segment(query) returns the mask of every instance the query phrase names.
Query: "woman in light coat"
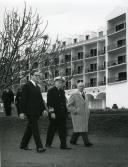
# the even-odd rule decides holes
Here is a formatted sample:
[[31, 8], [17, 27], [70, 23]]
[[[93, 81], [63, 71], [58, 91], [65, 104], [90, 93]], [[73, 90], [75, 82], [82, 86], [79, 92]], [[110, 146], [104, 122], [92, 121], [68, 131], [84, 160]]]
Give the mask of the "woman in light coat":
[[72, 121], [73, 127], [73, 131], [74, 131], [70, 141], [71, 144], [77, 145], [77, 140], [80, 134], [82, 136], [84, 143], [84, 145], [88, 147], [92, 146], [92, 143], [89, 142], [88, 135], [87, 136], [88, 128], [88, 124], [90, 113], [88, 106], [88, 100], [83, 91], [84, 90], [84, 86], [83, 82], [79, 82], [77, 86], [78, 88], [78, 90], [71, 94], [71, 95], [68, 101], [68, 108], [71, 114]]

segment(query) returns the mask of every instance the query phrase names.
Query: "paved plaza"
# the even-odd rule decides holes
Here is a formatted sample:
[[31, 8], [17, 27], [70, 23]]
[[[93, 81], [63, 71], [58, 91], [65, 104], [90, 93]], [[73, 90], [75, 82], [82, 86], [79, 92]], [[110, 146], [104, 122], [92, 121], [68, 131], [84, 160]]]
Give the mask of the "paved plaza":
[[[58, 135], [55, 136], [54, 143], [54, 148], [50, 149], [49, 149], [44, 153], [40, 154], [36, 152], [35, 147], [33, 140], [33, 138], [29, 146], [33, 149], [30, 151], [19, 150], [19, 145], [24, 129], [26, 122], [27, 121], [22, 121], [15, 117], [11, 117], [9, 118], [5, 118], [1, 119], [0, 123], [1, 129], [1, 151], [2, 167], [69, 167], [122, 167], [126, 167], [128, 164], [128, 137], [97, 134], [90, 134], [90, 139], [92, 143], [93, 141], [94, 146], [90, 148], [83, 147], [83, 142], [81, 136], [78, 141], [79, 146], [71, 146], [73, 150], [60, 150], [59, 147], [59, 140]], [[42, 122], [43, 120], [42, 118], [40, 121], [41, 138], [43, 142], [44, 143], [45, 143], [47, 124], [48, 123]], [[69, 134], [67, 139], [69, 145], [69, 140], [71, 132], [69, 130]]]

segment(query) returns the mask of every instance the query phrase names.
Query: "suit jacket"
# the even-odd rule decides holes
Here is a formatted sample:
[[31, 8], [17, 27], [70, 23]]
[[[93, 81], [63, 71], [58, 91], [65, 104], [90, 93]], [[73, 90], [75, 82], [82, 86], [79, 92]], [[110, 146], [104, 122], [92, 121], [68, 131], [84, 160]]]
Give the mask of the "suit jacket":
[[66, 119], [67, 115], [66, 99], [64, 90], [60, 89], [59, 91], [58, 88], [54, 86], [53, 88], [52, 86], [51, 90], [50, 88], [47, 94], [47, 103], [48, 107], [50, 107], [54, 108], [54, 112], [56, 116], [56, 119]]
[[44, 110], [45, 109], [44, 100], [43, 100], [39, 86], [34, 86], [32, 82], [27, 82], [29, 83], [25, 84], [22, 90], [22, 94], [20, 102], [20, 111], [18, 112], [23, 113], [24, 113], [28, 116], [40, 116]]

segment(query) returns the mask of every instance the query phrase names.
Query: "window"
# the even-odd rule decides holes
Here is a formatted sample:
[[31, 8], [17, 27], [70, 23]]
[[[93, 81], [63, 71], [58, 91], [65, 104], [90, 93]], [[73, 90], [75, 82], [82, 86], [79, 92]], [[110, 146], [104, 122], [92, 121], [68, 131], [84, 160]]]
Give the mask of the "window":
[[65, 41], [63, 42], [62, 43], [64, 47], [66, 45], [66, 41]]
[[78, 74], [84, 73], [83, 72], [83, 66], [78, 66]]
[[126, 40], [124, 39], [120, 39], [122, 40], [118, 40], [117, 43], [117, 47], [120, 47], [126, 44]]
[[71, 60], [71, 55], [65, 55], [65, 58], [66, 62], [70, 62]]
[[93, 72], [93, 70], [97, 70], [97, 64], [95, 62], [94, 64], [90, 64], [90, 68]]
[[83, 52], [78, 52], [78, 59], [83, 59]]
[[97, 56], [97, 49], [92, 49], [90, 50], [90, 54], [93, 58], [93, 56]]
[[126, 79], [127, 77], [127, 73], [125, 72], [122, 72], [118, 73], [118, 80], [121, 81]]
[[54, 61], [55, 66], [56, 65], [59, 64], [59, 58], [55, 58]]
[[125, 55], [121, 56], [118, 56], [118, 64], [125, 63]]
[[89, 35], [87, 35], [85, 36], [86, 40], [89, 40]]
[[99, 37], [103, 37], [103, 31], [100, 31], [99, 33]]
[[59, 76], [59, 71], [57, 70], [55, 70], [55, 77]]
[[77, 38], [75, 38], [74, 41], [74, 43], [77, 43]]
[[96, 85], [97, 81], [97, 78], [90, 78], [90, 86], [96, 86], [97, 84]]
[[66, 76], [72, 75], [71, 74], [71, 68], [67, 68], [66, 71]]
[[45, 62], [45, 66], [48, 66], [49, 65], [49, 61], [47, 59]]
[[125, 23], [122, 23], [116, 26], [116, 31], [120, 31], [120, 30], [125, 28]]

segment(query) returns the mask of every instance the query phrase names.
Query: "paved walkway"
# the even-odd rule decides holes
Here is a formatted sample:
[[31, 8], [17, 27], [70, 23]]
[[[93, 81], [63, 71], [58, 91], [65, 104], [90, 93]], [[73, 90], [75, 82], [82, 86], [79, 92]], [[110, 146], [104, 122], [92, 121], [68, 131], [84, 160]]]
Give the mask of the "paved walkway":
[[[2, 137], [2, 143], [1, 147], [2, 151], [2, 167], [127, 167], [128, 165], [128, 138], [124, 137], [116, 137], [100, 135], [95, 135], [91, 134], [90, 137], [92, 143], [93, 141], [94, 145], [92, 148], [89, 148], [83, 147], [83, 143], [81, 137], [80, 137], [78, 142], [79, 146], [72, 146], [72, 150], [60, 150], [59, 147], [59, 139], [57, 135], [55, 136], [54, 143], [54, 147], [53, 149], [49, 149], [44, 153], [40, 154], [35, 151], [35, 146], [32, 138], [30, 145], [33, 149], [32, 151], [27, 151], [21, 150], [18, 148], [20, 140], [22, 136], [24, 129], [25, 121], [21, 121], [16, 118], [6, 118], [5, 120], [0, 122], [1, 132], [0, 130]], [[40, 125], [41, 131], [41, 136], [43, 143], [45, 142], [46, 132], [46, 128], [42, 128]], [[68, 140], [69, 142], [69, 138], [68, 136]]]

